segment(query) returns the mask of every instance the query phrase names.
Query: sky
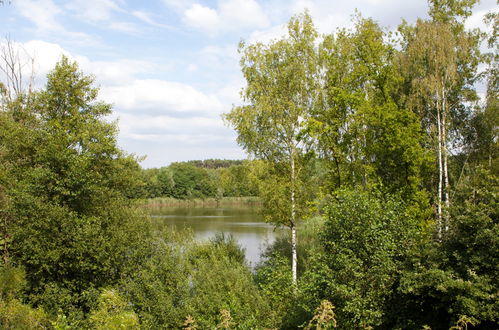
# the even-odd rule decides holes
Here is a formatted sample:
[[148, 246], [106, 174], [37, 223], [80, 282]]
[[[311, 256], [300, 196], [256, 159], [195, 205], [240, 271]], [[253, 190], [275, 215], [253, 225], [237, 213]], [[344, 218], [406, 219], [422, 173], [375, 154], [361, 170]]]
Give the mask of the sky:
[[[46, 76], [63, 54], [78, 62], [82, 72], [95, 75], [95, 84], [100, 88], [99, 99], [113, 104], [113, 114], [110, 120], [118, 120], [119, 131], [118, 144], [124, 151], [146, 157], [141, 163], [144, 168], [165, 166], [172, 162], [199, 159], [243, 159], [248, 157], [236, 142], [236, 133], [222, 122], [221, 115], [230, 111], [233, 106], [242, 104], [239, 94], [245, 83], [239, 64], [238, 43], [243, 39], [246, 43], [265, 42], [285, 36], [287, 23], [292, 16], [308, 9], [319, 32], [323, 34], [333, 32], [338, 27], [352, 27], [351, 18], [356, 9], [365, 17], [371, 17], [388, 29], [395, 29], [402, 17], [411, 23], [418, 17], [426, 17], [427, 2], [423, 0], [193, 0], [70, 0], [66, 1], [46, 0], [7, 0], [0, 8], [0, 45], [8, 38], [35, 59], [36, 85], [42, 87]], [[469, 28], [483, 26], [482, 19], [484, 14], [497, 8], [497, 0], [482, 0], [466, 23]]]

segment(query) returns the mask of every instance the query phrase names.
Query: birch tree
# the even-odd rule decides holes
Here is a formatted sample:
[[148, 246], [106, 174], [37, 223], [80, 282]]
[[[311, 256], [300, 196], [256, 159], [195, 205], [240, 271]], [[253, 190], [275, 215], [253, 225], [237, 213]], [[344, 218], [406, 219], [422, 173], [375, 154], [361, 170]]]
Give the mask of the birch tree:
[[470, 15], [470, 9], [476, 1], [435, 1], [430, 1], [430, 12], [431, 20], [418, 20], [415, 26], [402, 28], [405, 40], [402, 66], [406, 71], [406, 76], [410, 85], [409, 100], [409, 106], [420, 115], [423, 127], [433, 140], [438, 163], [438, 182], [436, 202], [437, 210], [437, 229], [439, 238], [446, 232], [449, 226], [445, 211], [450, 205], [449, 152], [453, 136], [459, 135], [457, 122], [466, 115], [467, 108], [466, 104], [476, 99], [476, 94], [472, 88], [477, 76], [476, 72], [480, 57], [478, 46], [479, 42], [479, 34], [475, 32], [464, 31], [463, 19]]
[[319, 55], [321, 70], [321, 92], [318, 105], [314, 110], [308, 123], [310, 134], [314, 138], [316, 154], [326, 161], [329, 171], [326, 181], [326, 193], [342, 187], [369, 189], [380, 184], [387, 193], [402, 192], [406, 199], [421, 199], [421, 169], [427, 162], [427, 153], [420, 144], [422, 134], [419, 125], [419, 118], [402, 104], [399, 93], [401, 76], [395, 63], [397, 53], [392, 36], [383, 29], [373, 20], [359, 16], [354, 20], [355, 26], [352, 30], [343, 29], [326, 36], [320, 46]]
[[[297, 283], [297, 236], [296, 231], [300, 210], [304, 204], [298, 195], [300, 175], [303, 168], [303, 160], [306, 144], [302, 135], [304, 122], [314, 104], [314, 94], [317, 90], [315, 77], [317, 52], [314, 43], [318, 36], [308, 12], [291, 19], [288, 25], [288, 36], [265, 44], [260, 42], [250, 45], [240, 44], [242, 72], [248, 84], [241, 92], [245, 105], [234, 107], [231, 112], [225, 115], [225, 119], [238, 133], [237, 141], [247, 152], [257, 158], [262, 159], [272, 166], [270, 177], [274, 184], [266, 185], [273, 188], [270, 194], [263, 194], [269, 199], [282, 201], [280, 208], [274, 207], [269, 219], [277, 225], [288, 226], [291, 230], [292, 260], [292, 271], [293, 285]], [[287, 194], [285, 201], [276, 195]]]

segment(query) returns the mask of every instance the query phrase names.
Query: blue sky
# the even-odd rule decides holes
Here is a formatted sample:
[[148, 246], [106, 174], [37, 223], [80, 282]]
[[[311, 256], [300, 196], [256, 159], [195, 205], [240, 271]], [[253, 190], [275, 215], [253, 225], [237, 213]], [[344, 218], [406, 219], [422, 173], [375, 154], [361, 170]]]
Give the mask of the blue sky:
[[[77, 61], [84, 72], [94, 74], [101, 90], [99, 98], [114, 105], [113, 119], [119, 119], [119, 145], [128, 152], [148, 157], [141, 163], [143, 167], [159, 167], [174, 161], [214, 158], [237, 159], [247, 158], [235, 141], [237, 135], [221, 121], [221, 114], [229, 111], [234, 104], [240, 104], [239, 92], [244, 85], [244, 80], [240, 72], [237, 46], [241, 38], [247, 42], [266, 41], [285, 35], [285, 26], [291, 16], [308, 8], [320, 33], [330, 33], [337, 27], [351, 26], [350, 19], [356, 8], [366, 17], [374, 17], [382, 26], [395, 28], [402, 17], [412, 23], [418, 17], [425, 17], [428, 3], [423, 0], [217, 0], [210, 1], [192, 0], [153, 0], [149, 1], [113, 0], [11, 0], [11, 4], [0, 7], [0, 31], [35, 58], [35, 70], [38, 85], [43, 85], [43, 78], [63, 53]], [[481, 26], [482, 17], [486, 12], [497, 9], [496, 0], [482, 0], [467, 23], [468, 27]]]

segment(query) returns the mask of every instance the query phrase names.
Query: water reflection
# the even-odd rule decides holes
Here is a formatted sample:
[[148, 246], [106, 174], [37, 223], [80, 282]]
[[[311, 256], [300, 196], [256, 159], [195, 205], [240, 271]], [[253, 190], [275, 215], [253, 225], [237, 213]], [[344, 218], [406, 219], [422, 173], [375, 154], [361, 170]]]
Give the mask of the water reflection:
[[270, 244], [275, 240], [277, 233], [274, 229], [273, 225], [265, 223], [255, 207], [196, 207], [192, 206], [188, 207], [175, 207], [166, 207], [154, 208], [150, 210], [151, 217], [155, 219], [155, 224], [163, 228], [166, 226], [171, 226], [178, 230], [185, 229], [189, 229], [193, 231], [196, 239], [201, 240], [206, 240], [215, 236], [215, 234], [222, 232], [226, 234], [231, 234], [245, 250], [248, 262], [253, 266], [259, 261], [261, 250], [266, 244]]

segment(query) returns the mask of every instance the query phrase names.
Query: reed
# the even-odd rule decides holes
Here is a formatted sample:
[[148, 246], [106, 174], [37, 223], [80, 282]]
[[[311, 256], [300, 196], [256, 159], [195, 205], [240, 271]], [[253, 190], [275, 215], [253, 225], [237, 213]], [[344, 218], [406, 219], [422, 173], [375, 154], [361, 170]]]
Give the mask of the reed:
[[140, 201], [140, 205], [145, 208], [162, 207], [168, 206], [189, 207], [209, 207], [232, 206], [261, 206], [261, 201], [259, 197], [253, 196], [249, 196], [245, 197], [234, 197], [212, 198], [206, 198], [202, 199], [198, 198], [192, 199], [177, 199], [169, 197], [161, 197], [148, 199], [144, 199]]

